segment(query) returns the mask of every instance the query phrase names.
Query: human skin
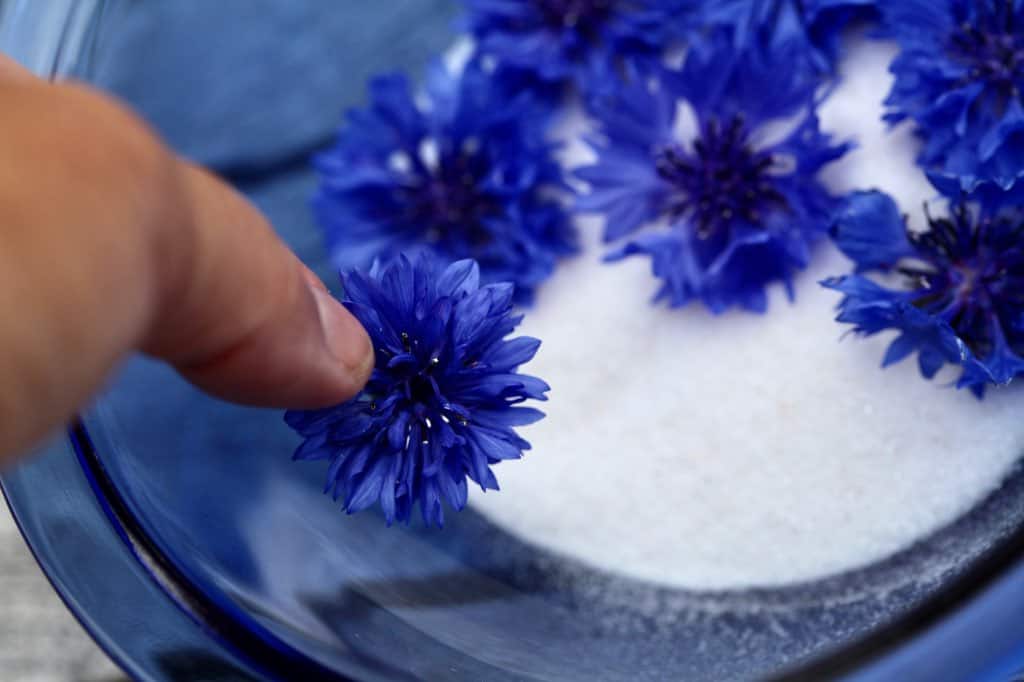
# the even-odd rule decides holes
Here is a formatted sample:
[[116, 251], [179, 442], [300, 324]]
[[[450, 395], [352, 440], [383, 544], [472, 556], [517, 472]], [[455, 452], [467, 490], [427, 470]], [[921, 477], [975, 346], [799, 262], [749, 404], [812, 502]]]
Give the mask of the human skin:
[[273, 407], [315, 408], [343, 402], [362, 389], [374, 363], [370, 342], [361, 326], [276, 236], [264, 217], [242, 196], [208, 172], [175, 156], [144, 123], [119, 103], [82, 85], [42, 82], [0, 56], [0, 465], [6, 464], [68, 419], [88, 400], [122, 359], [137, 350], [170, 363], [187, 379], [213, 395], [236, 402]]

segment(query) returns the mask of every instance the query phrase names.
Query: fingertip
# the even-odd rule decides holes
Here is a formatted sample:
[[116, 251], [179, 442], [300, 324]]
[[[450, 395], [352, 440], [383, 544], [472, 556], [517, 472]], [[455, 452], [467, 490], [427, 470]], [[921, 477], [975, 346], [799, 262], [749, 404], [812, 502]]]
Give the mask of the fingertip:
[[324, 289], [315, 286], [310, 289], [315, 300], [326, 347], [331, 355], [346, 371], [348, 384], [355, 387], [348, 397], [362, 389], [368, 379], [373, 367], [374, 359], [371, 342], [366, 331], [357, 319]]
[[[190, 229], [195, 235], [183, 245], [173, 239], [177, 226], [160, 255], [166, 259], [167, 250], [178, 249], [179, 260], [174, 267], [163, 264], [164, 280], [156, 324], [150, 329], [144, 349], [173, 363], [186, 378], [208, 392], [231, 401], [268, 407], [313, 408], [338, 404], [357, 394], [367, 381], [373, 366], [372, 343], [359, 322], [329, 293], [322, 281], [293, 255], [254, 206], [214, 176], [192, 167], [184, 167], [191, 209]], [[245, 257], [238, 257], [243, 244]]]
[[276, 312], [227, 351], [202, 362], [177, 366], [182, 375], [207, 392], [230, 401], [257, 406], [299, 409], [315, 409], [339, 404], [353, 397], [363, 389], [373, 369], [374, 357], [369, 336], [358, 320], [337, 301], [302, 274], [302, 284], [295, 288], [299, 296], [289, 304], [274, 306]]

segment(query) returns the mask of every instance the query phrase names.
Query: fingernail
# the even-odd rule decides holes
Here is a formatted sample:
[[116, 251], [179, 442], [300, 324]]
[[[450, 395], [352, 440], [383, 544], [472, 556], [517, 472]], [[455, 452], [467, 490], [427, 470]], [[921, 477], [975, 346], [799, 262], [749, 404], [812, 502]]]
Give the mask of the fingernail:
[[371, 346], [369, 338], [362, 326], [344, 307], [327, 292], [317, 287], [311, 287], [317, 306], [321, 324], [328, 349], [332, 355], [354, 373], [360, 374], [367, 372], [372, 361]]

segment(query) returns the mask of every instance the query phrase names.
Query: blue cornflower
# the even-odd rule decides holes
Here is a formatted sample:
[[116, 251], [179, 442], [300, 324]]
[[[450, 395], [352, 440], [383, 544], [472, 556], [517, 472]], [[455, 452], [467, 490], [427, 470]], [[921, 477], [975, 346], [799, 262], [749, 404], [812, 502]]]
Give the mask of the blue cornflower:
[[377, 264], [368, 272], [353, 271], [343, 276], [346, 306], [367, 329], [376, 351], [376, 365], [366, 389], [349, 402], [324, 410], [287, 412], [285, 419], [305, 440], [295, 453], [296, 460], [330, 460], [325, 491], [342, 498], [345, 510], [352, 514], [379, 503], [389, 525], [396, 520], [407, 524], [416, 502], [426, 524], [443, 525], [442, 501], [460, 511], [467, 502], [467, 477], [485, 489], [499, 489], [491, 465], [503, 460], [520, 458], [530, 447], [512, 428], [535, 422], [544, 416], [539, 410], [518, 405], [528, 399], [544, 400], [549, 387], [542, 380], [516, 372], [519, 366], [533, 358], [541, 342], [527, 337], [506, 339], [523, 318], [512, 314], [513, 285], [506, 283], [480, 286], [478, 264], [466, 259], [444, 267], [435, 258], [423, 252], [410, 259], [403, 254], [383, 267]]
[[888, 32], [898, 41], [902, 50], [890, 67], [896, 79], [886, 102], [889, 123], [912, 119], [924, 144], [918, 160], [939, 187], [955, 198], [961, 191], [994, 194], [1011, 190], [1024, 191], [1015, 185], [1024, 174], [1024, 104], [1020, 87], [1024, 86], [1024, 3], [1019, 0], [904, 0], [880, 4]]
[[868, 336], [889, 329], [901, 332], [888, 349], [882, 364], [887, 367], [917, 351], [921, 374], [930, 379], [948, 362], [963, 367], [958, 386], [972, 389], [980, 398], [987, 384], [1005, 384], [1024, 371], [1024, 211], [1020, 208], [994, 208], [951, 201], [948, 216], [934, 217], [925, 206], [928, 229], [918, 232], [908, 230], [897, 206], [888, 195], [873, 191], [852, 194], [839, 212], [833, 231], [837, 246], [856, 263], [857, 271], [897, 274], [903, 286], [890, 289], [859, 273], [827, 280], [823, 284], [844, 294], [837, 321], [853, 324], [856, 332]]
[[606, 88], [609, 80], [648, 72], [660, 62], [666, 52], [683, 33], [690, 10], [698, 0], [464, 0], [469, 28], [481, 53], [496, 60], [502, 68], [526, 72], [542, 83], [574, 84], [586, 93], [593, 87]]
[[[784, 281], [791, 295], [792, 274], [808, 265], [811, 244], [826, 232], [835, 201], [815, 176], [823, 166], [845, 153], [849, 145], [835, 144], [819, 128], [815, 95], [817, 79], [800, 77], [759, 51], [737, 52], [721, 34], [717, 40], [694, 44], [681, 72], [667, 76], [656, 85], [639, 84], [623, 89], [618, 97], [598, 99], [593, 106], [599, 133], [588, 140], [598, 154], [597, 162], [576, 171], [592, 190], [578, 201], [581, 210], [605, 214], [607, 242], [650, 227], [609, 257], [614, 260], [633, 254], [650, 254], [655, 275], [665, 281], [656, 297], [677, 308], [697, 298], [716, 314], [733, 305], [761, 313], [767, 308], [766, 283]], [[690, 106], [696, 120], [696, 134], [680, 134], [680, 103]], [[771, 130], [783, 119], [790, 119], [790, 131], [771, 140]]]
[[852, 21], [874, 17], [877, 0], [703, 0], [699, 16], [701, 23], [706, 26], [725, 27], [731, 31], [738, 48], [768, 49], [787, 54], [791, 68], [809, 68], [822, 74], [833, 73], [838, 59], [840, 39], [843, 31]]
[[509, 97], [478, 62], [472, 62], [458, 75], [438, 64], [430, 71], [423, 99], [416, 99], [405, 77], [395, 74], [374, 79], [370, 84], [371, 102], [369, 109], [351, 111], [334, 147], [315, 157], [322, 182], [312, 204], [339, 267], [368, 265], [375, 257], [389, 258], [405, 249], [427, 245], [447, 261], [471, 257], [479, 262], [486, 282], [513, 281], [521, 302], [529, 301], [536, 287], [552, 273], [558, 259], [576, 251], [576, 233], [565, 205], [570, 190], [554, 154], [557, 147], [545, 138], [550, 111], [525, 92]]

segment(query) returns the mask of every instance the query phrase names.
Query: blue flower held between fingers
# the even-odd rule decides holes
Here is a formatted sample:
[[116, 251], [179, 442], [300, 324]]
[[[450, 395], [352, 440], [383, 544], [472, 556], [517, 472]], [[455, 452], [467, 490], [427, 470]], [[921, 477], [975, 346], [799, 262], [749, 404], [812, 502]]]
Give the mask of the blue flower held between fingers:
[[506, 339], [523, 318], [512, 314], [513, 285], [505, 283], [480, 286], [478, 265], [466, 259], [444, 267], [425, 252], [410, 259], [403, 255], [384, 266], [376, 265], [368, 272], [353, 271], [343, 276], [344, 303], [366, 328], [376, 350], [376, 366], [365, 389], [349, 402], [324, 410], [287, 412], [285, 419], [305, 440], [295, 453], [296, 460], [329, 460], [326, 491], [341, 499], [349, 514], [379, 504], [389, 525], [396, 520], [407, 524], [416, 503], [426, 524], [443, 525], [443, 502], [457, 511], [467, 502], [467, 478], [485, 489], [499, 489], [490, 466], [503, 460], [520, 458], [531, 446], [513, 430], [543, 418], [543, 412], [519, 405], [528, 399], [546, 400], [547, 384], [539, 379], [518, 373], [519, 366], [533, 358], [541, 342], [527, 337]]
[[[613, 260], [636, 254], [650, 255], [654, 274], [663, 281], [656, 298], [677, 307], [699, 299], [714, 313], [735, 306], [761, 313], [767, 308], [766, 284], [782, 281], [790, 291], [793, 275], [808, 264], [812, 244], [826, 232], [835, 201], [816, 177], [821, 168], [844, 154], [850, 145], [836, 144], [819, 129], [815, 95], [818, 79], [798, 77], [772, 57], [753, 49], [737, 53], [725, 34], [693, 46], [681, 72], [667, 75], [657, 85], [637, 84], [623, 89], [618, 97], [595, 99], [594, 114], [600, 129], [589, 140], [599, 158], [576, 173], [591, 189], [578, 200], [578, 210], [603, 214], [606, 220], [605, 239], [611, 241], [639, 233], [609, 257]], [[680, 104], [687, 105], [694, 115], [696, 131], [682, 136], [680, 132]], [[771, 138], [771, 127], [788, 118], [789, 131]]]
[[917, 351], [921, 373], [930, 379], [948, 362], [963, 367], [958, 386], [969, 388], [980, 397], [988, 384], [1006, 384], [1024, 371], [1024, 212], [1019, 208], [995, 209], [991, 207], [953, 203], [947, 216], [935, 217], [926, 210], [928, 226], [924, 232], [909, 231], [893, 199], [876, 191], [857, 193], [849, 197], [834, 226], [834, 238], [840, 249], [856, 263], [858, 272], [884, 272], [898, 274], [904, 286], [898, 289], [887, 288], [859, 273], [828, 280], [822, 284], [843, 293], [837, 320], [855, 325], [855, 331], [866, 336], [890, 329], [901, 332], [886, 352], [883, 365], [890, 365]]
[[335, 145], [314, 159], [322, 181], [312, 204], [339, 268], [368, 266], [377, 257], [388, 259], [403, 250], [427, 245], [445, 260], [476, 259], [487, 282], [513, 281], [521, 302], [528, 302], [537, 286], [552, 273], [559, 259], [576, 251], [576, 232], [564, 203], [571, 192], [554, 155], [556, 147], [545, 138], [550, 111], [526, 92], [512, 97], [476, 62], [471, 62], [461, 74], [451, 73], [438, 63], [430, 71], [423, 100], [416, 99], [406, 79], [399, 75], [378, 77], [371, 82], [371, 105], [366, 109], [352, 111]]
[[1024, 3], [1019, 0], [904, 0], [880, 4], [888, 32], [900, 43], [901, 51], [890, 67], [896, 79], [886, 102], [890, 123], [912, 118], [924, 143], [919, 162], [948, 196], [979, 191], [990, 197], [1007, 192], [1019, 196], [1024, 190], [1019, 181], [1024, 174], [1024, 103], [1021, 89], [1024, 84]]

